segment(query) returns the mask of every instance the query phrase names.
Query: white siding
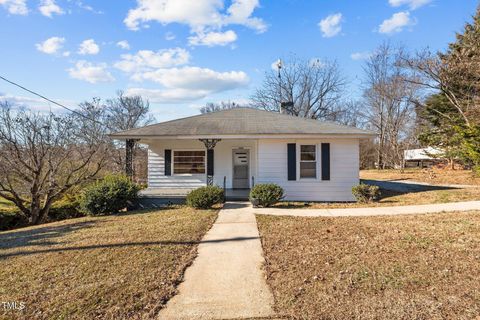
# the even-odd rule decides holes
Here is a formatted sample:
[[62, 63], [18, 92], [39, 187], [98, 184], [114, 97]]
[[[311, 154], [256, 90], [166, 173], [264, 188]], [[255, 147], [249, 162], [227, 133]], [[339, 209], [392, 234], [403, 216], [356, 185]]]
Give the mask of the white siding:
[[[314, 140], [270, 140], [264, 139], [258, 141], [258, 183], [277, 183], [285, 189], [286, 196], [285, 200], [314, 201], [354, 201], [351, 191], [351, 187], [359, 183], [359, 143], [358, 139], [336, 139]], [[299, 179], [299, 149], [301, 144], [313, 144], [317, 145], [317, 179]], [[287, 176], [287, 143], [297, 143], [297, 181], [288, 181]], [[330, 181], [321, 181], [321, 167], [320, 144], [323, 143], [330, 143]]]
[[[221, 140], [215, 148], [215, 154], [214, 183], [223, 187], [223, 176], [227, 177], [227, 188], [232, 188], [232, 150], [241, 147], [250, 149], [250, 177], [255, 176], [255, 183], [277, 183], [285, 189], [286, 195], [286, 200], [311, 201], [354, 201], [350, 188], [359, 183], [359, 139], [317, 139], [313, 140], [283, 139], [261, 139], [257, 140]], [[204, 145], [196, 140], [153, 140], [144, 142], [149, 145], [148, 160], [148, 182], [149, 188], [194, 188], [205, 185], [206, 179], [205, 174], [195, 175], [180, 175], [164, 176], [164, 149], [179, 150], [204, 150]], [[317, 179], [299, 179], [299, 149], [301, 144], [317, 144]], [[297, 181], [287, 181], [287, 143], [297, 143]], [[320, 145], [322, 143], [330, 143], [330, 181], [321, 181], [321, 166]]]
[[[165, 176], [164, 171], [164, 149], [177, 150], [205, 150], [204, 144], [197, 140], [153, 140], [151, 141], [142, 141], [149, 145], [148, 154], [148, 188], [170, 188], [179, 189], [184, 188], [191, 189], [206, 185], [206, 174], [188, 174]], [[228, 189], [232, 187], [232, 150], [241, 147], [246, 148], [250, 150], [250, 177], [256, 175], [256, 157], [255, 146], [256, 144], [254, 140], [223, 140], [218, 143], [214, 150], [214, 184], [218, 185], [223, 187], [223, 180], [225, 175]]]

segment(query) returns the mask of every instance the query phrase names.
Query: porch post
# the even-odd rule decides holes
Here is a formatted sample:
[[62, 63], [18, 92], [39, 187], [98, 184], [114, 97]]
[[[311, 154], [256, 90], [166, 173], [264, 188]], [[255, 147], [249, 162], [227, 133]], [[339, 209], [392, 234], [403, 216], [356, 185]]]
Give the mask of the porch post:
[[134, 175], [134, 168], [133, 164], [134, 160], [134, 152], [135, 144], [138, 139], [128, 139], [126, 140], [125, 151], [125, 172], [128, 178], [132, 179]]
[[213, 185], [214, 169], [214, 149], [216, 145], [222, 139], [198, 139], [202, 142], [203, 142], [206, 148], [207, 152], [207, 162], [206, 175], [206, 179], [207, 185]]

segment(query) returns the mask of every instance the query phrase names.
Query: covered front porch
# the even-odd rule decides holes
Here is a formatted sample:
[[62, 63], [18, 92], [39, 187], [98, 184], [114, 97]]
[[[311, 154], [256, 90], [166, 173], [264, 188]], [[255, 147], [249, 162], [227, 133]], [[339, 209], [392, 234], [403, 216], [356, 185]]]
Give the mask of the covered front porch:
[[248, 190], [254, 185], [257, 174], [257, 149], [258, 141], [254, 139], [230, 139], [222, 137], [218, 138], [205, 139], [201, 138], [195, 139], [145, 139], [140, 142], [148, 145], [148, 188], [145, 192], [150, 194], [184, 196], [190, 190], [207, 185], [216, 185], [228, 191], [228, 195], [233, 197], [241, 193], [241, 190]]

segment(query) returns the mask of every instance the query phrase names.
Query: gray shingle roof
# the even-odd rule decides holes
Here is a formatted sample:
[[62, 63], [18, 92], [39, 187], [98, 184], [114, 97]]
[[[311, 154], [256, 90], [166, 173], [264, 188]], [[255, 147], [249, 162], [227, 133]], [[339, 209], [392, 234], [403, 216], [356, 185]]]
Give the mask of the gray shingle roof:
[[308, 119], [250, 108], [235, 108], [233, 109], [225, 110], [164, 122], [126, 131], [114, 133], [111, 136], [115, 138], [155, 137], [166, 136], [236, 135], [250, 135], [261, 134], [266, 135], [271, 134], [275, 135], [304, 134], [341, 135], [369, 135], [374, 136], [373, 132], [352, 127], [342, 125], [332, 122]]

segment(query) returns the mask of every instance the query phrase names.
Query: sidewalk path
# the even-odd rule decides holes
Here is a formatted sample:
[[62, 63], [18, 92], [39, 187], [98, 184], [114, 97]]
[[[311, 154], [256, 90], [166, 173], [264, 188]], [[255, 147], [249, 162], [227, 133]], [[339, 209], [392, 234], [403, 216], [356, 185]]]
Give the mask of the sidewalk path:
[[380, 207], [358, 208], [328, 209], [298, 209], [276, 208], [256, 208], [251, 210], [256, 214], [276, 215], [291, 216], [316, 217], [323, 216], [337, 217], [344, 216], [367, 216], [390, 215], [405, 215], [414, 214], [437, 213], [447, 211], [461, 211], [480, 210], [480, 201], [470, 201], [466, 202], [459, 202], [436, 204], [420, 205], [402, 206]]
[[159, 319], [224, 319], [266, 317], [274, 315], [272, 307], [273, 303], [273, 297], [267, 284], [262, 267], [264, 262], [263, 254], [255, 217], [249, 203], [226, 203], [224, 207], [220, 212], [217, 220], [209, 232], [205, 235], [198, 248], [198, 255], [191, 266], [186, 271], [184, 280], [179, 287], [179, 293], [168, 302], [166, 307], [159, 314]]

